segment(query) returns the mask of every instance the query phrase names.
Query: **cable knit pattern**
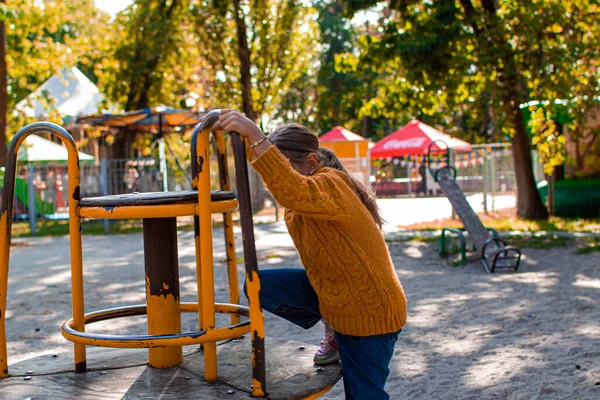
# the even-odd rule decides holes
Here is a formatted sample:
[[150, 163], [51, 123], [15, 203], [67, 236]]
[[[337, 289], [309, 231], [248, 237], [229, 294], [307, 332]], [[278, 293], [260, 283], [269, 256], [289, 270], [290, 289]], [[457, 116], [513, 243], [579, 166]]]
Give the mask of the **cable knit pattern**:
[[286, 208], [285, 221], [313, 287], [319, 298], [321, 314], [326, 321], [330, 323], [337, 332], [355, 336], [368, 336], [398, 331], [406, 323], [406, 298], [400, 282], [396, 274], [384, 239], [372, 217], [353, 189], [347, 175], [343, 172], [330, 168], [322, 168], [314, 175], [307, 177], [296, 172], [287, 160], [275, 146], [271, 147], [251, 164], [260, 175], [276, 200]]

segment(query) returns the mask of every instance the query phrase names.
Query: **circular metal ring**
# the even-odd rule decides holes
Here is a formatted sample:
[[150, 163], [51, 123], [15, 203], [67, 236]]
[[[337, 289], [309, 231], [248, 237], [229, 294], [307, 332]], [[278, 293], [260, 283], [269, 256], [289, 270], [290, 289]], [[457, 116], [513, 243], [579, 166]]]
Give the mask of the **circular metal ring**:
[[[226, 327], [213, 329], [208, 331], [198, 331], [159, 335], [121, 335], [89, 333], [78, 331], [73, 328], [74, 323], [71, 318], [61, 326], [61, 334], [69, 341], [93, 346], [117, 348], [146, 348], [180, 346], [206, 343], [236, 338], [250, 332], [250, 325], [249, 321]], [[146, 314], [146, 305], [133, 305], [87, 313], [84, 317], [84, 323], [87, 324], [112, 319]], [[215, 303], [215, 312], [229, 314], [234, 314], [249, 317], [249, 308], [241, 305], [219, 303]], [[180, 303], [181, 312], [198, 312], [198, 303]]]

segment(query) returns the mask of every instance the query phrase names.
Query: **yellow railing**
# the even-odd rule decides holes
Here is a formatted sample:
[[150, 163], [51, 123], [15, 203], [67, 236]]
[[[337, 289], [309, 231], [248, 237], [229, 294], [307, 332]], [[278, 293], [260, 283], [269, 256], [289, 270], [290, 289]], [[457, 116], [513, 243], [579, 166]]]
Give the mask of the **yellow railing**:
[[[8, 366], [5, 323], [13, 204], [18, 150], [24, 139], [31, 133], [50, 133], [60, 138], [68, 150], [69, 218], [73, 316], [60, 328], [63, 336], [74, 343], [75, 357], [75, 372], [86, 372], [86, 345], [125, 348], [149, 348], [151, 363], [159, 367], [168, 367], [177, 364], [177, 356], [172, 357], [167, 353], [156, 353], [152, 363], [152, 349], [177, 347], [193, 344], [204, 344], [205, 380], [217, 380], [216, 341], [234, 338], [251, 332], [253, 357], [253, 397], [265, 396], [264, 322], [259, 299], [260, 286], [250, 204], [250, 196], [244, 144], [237, 134], [231, 134], [235, 157], [237, 186], [244, 245], [249, 307], [240, 307], [232, 216], [231, 212], [238, 207], [238, 200], [211, 201], [209, 161], [209, 143], [212, 127], [218, 118], [219, 109], [209, 113], [195, 129], [192, 139], [192, 163], [193, 181], [198, 193], [197, 203], [105, 207], [80, 207], [80, 173], [77, 146], [67, 131], [54, 124], [43, 122], [28, 125], [17, 133], [10, 144], [6, 169], [0, 231], [1, 246], [0, 263], [0, 377], [8, 377]], [[151, 307], [163, 307], [152, 302], [147, 292], [147, 304], [123, 307], [84, 314], [81, 222], [82, 218], [170, 218], [193, 214], [195, 221], [195, 236], [198, 294], [198, 302], [179, 304], [178, 298], [174, 306], [178, 312], [197, 312], [200, 326], [197, 332], [151, 335], [110, 335], [85, 333], [85, 324], [116, 318], [148, 314]], [[224, 213], [225, 236], [228, 266], [230, 304], [215, 304], [214, 297], [213, 251], [212, 244], [212, 213]], [[219, 162], [221, 190], [230, 191], [226, 157], [226, 143], [222, 132], [213, 132], [215, 147]], [[231, 314], [231, 327], [215, 328], [216, 312]], [[250, 317], [250, 322], [240, 322], [240, 315]], [[157, 324], [169, 322], [168, 317]]]

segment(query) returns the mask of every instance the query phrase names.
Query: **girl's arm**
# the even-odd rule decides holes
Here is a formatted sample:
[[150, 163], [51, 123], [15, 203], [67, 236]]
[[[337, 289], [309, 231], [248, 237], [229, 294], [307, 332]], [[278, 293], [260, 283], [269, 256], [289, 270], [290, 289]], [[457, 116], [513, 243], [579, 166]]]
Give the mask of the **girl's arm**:
[[335, 176], [317, 174], [316, 176], [307, 177], [300, 174], [292, 168], [290, 163], [275, 146], [272, 146], [268, 140], [263, 140], [266, 136], [255, 123], [240, 113], [230, 110], [222, 110], [219, 120], [213, 129], [220, 129], [231, 132], [236, 131], [251, 144], [263, 141], [252, 148], [256, 158], [252, 163], [253, 168], [260, 174], [276, 201], [284, 207], [307, 215], [315, 218], [332, 219], [345, 219], [346, 217], [343, 199], [337, 186], [345, 183]]
[[315, 218], [340, 221], [346, 220], [348, 217], [345, 205], [347, 200], [343, 198], [343, 193], [351, 194], [342, 188], [347, 186], [342, 178], [333, 173], [318, 173], [312, 176], [304, 176], [293, 169], [290, 163], [275, 146], [271, 146], [265, 151], [252, 164], [253, 168], [259, 173], [276, 201], [286, 208], [306, 215]]

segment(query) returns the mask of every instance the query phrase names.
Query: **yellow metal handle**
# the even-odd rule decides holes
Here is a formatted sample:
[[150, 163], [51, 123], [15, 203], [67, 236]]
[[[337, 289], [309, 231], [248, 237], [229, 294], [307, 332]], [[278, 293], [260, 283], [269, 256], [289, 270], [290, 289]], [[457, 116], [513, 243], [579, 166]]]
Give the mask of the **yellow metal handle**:
[[[37, 122], [20, 129], [10, 143], [7, 156], [0, 223], [0, 377], [8, 377], [8, 371], [5, 320], [7, 296], [12, 220], [12, 211], [15, 187], [18, 150], [28, 135], [39, 133], [49, 133], [60, 138], [68, 151], [69, 229], [70, 235], [73, 319], [75, 329], [83, 332], [85, 328], [84, 319], [84, 305], [81, 234], [80, 230], [81, 220], [77, 213], [80, 197], [80, 175], [78, 149], [71, 135], [63, 128], [55, 124], [47, 122]], [[86, 360], [85, 345], [75, 344], [75, 372], [86, 372]]]

